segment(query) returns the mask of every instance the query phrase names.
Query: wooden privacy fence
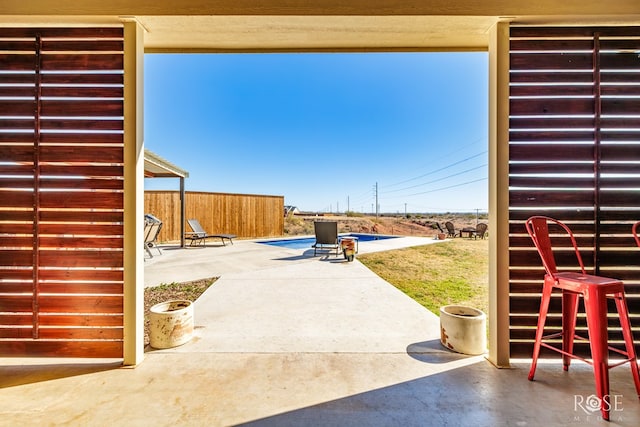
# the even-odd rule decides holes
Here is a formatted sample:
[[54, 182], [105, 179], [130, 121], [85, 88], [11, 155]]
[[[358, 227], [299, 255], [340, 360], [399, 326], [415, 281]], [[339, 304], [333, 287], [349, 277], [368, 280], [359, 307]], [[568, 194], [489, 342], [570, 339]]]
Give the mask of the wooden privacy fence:
[[[242, 237], [250, 238], [282, 236], [284, 232], [284, 196], [256, 195], [199, 192], [185, 192], [185, 199], [185, 231], [191, 231], [186, 220], [193, 218], [198, 219], [205, 230], [210, 233], [230, 233]], [[176, 191], [145, 191], [144, 203], [145, 213], [151, 213], [164, 222], [159, 237], [160, 242], [180, 240], [180, 193]]]
[[[531, 357], [544, 273], [540, 259], [525, 231], [524, 220], [532, 215], [548, 215], [564, 222], [575, 232], [587, 268], [590, 273], [621, 279], [625, 284], [634, 336], [640, 349], [640, 254], [631, 234], [632, 223], [640, 219], [640, 60], [640, 27], [579, 28], [539, 27], [512, 27], [510, 47], [510, 128], [509, 132], [510, 192], [510, 321], [512, 357]], [[561, 296], [555, 293], [551, 302], [548, 333], [561, 328]], [[622, 336], [618, 320], [610, 317], [610, 338], [617, 347], [621, 348]], [[565, 244], [556, 260], [560, 269], [576, 266], [574, 261], [570, 263]], [[578, 332], [586, 335], [586, 320], [583, 314], [578, 320]], [[576, 343], [576, 351], [584, 355], [589, 353], [588, 343]]]

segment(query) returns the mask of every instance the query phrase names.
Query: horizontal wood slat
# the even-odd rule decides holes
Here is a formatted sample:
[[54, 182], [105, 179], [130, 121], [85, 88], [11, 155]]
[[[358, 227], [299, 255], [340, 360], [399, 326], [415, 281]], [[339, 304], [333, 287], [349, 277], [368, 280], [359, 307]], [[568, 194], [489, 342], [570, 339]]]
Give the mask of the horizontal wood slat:
[[[89, 144], [95, 142], [117, 142], [122, 143], [122, 135], [116, 135], [108, 141], [98, 141], [101, 139], [100, 135], [78, 135], [67, 138], [59, 138], [60, 141], [69, 142], [75, 140], [76, 144], [69, 146], [46, 146], [44, 145], [40, 147], [40, 162], [61, 162], [78, 163], [96, 161], [98, 158], [101, 163], [122, 163], [124, 160], [123, 150], [121, 146], [111, 147], [98, 146], [89, 151], [86, 146], [80, 151], [77, 146], [79, 144]], [[43, 134], [43, 140], [48, 139]]]
[[[510, 117], [509, 124], [510, 192], [509, 256], [511, 357], [531, 357], [544, 274], [540, 258], [524, 228], [524, 220], [533, 215], [547, 215], [565, 222], [575, 234], [588, 273], [624, 280], [634, 330], [640, 335], [640, 251], [631, 235], [631, 225], [640, 218], [640, 101], [640, 64], [636, 52], [640, 50], [639, 27], [523, 27], [511, 27]], [[555, 258], [560, 271], [578, 271], [577, 264], [566, 240], [552, 237]], [[560, 296], [557, 292], [552, 298], [548, 328], [558, 330], [561, 309]], [[616, 319], [614, 303], [609, 301], [611, 338], [619, 346], [621, 337]], [[588, 344], [579, 343], [576, 348], [578, 353], [590, 354]], [[555, 353], [543, 350], [543, 357], [560, 357]], [[584, 329], [584, 316], [577, 323]]]
[[105, 270], [85, 269], [54, 269], [50, 270], [46, 269], [42, 269], [39, 274], [40, 280], [47, 281], [92, 281], [115, 282], [122, 282], [124, 274], [122, 269]]
[[124, 262], [123, 253], [124, 185], [124, 82], [123, 27], [115, 28], [0, 28], [0, 116], [0, 144], [0, 292], [0, 356], [123, 357]]
[[69, 327], [61, 328], [57, 328], [45, 327], [41, 325], [39, 332], [39, 339], [66, 339], [71, 340], [84, 339], [82, 340], [91, 339], [95, 340], [97, 339], [104, 340], [123, 339], [123, 330], [121, 327], [113, 328], [102, 327], [98, 328], [82, 328], [78, 327], [74, 328]]
[[41, 114], [45, 116], [78, 117], [98, 116], [109, 117], [118, 117], [123, 115], [123, 104], [121, 100], [42, 100]]
[[28, 355], [37, 355], [41, 357], [63, 357], [98, 358], [122, 358], [123, 354], [123, 344], [122, 340], [105, 340], [83, 341], [39, 340], [7, 340], [5, 341], [0, 341], [0, 356], [5, 357], [18, 357]]

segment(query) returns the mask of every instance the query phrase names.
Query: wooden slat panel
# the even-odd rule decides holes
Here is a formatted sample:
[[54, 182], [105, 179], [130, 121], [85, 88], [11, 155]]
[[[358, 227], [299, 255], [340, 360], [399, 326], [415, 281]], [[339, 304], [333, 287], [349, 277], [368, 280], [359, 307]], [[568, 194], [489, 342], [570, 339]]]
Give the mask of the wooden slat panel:
[[32, 189], [35, 182], [35, 179], [31, 178], [4, 178], [0, 175], [0, 189]]
[[20, 116], [33, 117], [35, 109], [35, 101], [31, 100], [10, 100], [0, 99], [0, 111], [10, 112], [11, 116]]
[[[123, 135], [120, 133], [101, 133], [87, 132], [85, 133], [42, 133], [40, 141], [45, 144], [70, 144], [75, 145], [80, 144], [82, 145], [95, 144], [123, 144]], [[103, 162], [112, 162], [117, 163], [121, 162], [122, 154], [122, 150], [117, 147], [96, 147], [96, 152], [85, 150], [80, 151], [74, 145], [73, 147], [66, 147], [66, 151], [79, 151], [75, 157], [101, 159], [101, 155], [97, 151], [101, 149], [107, 152], [111, 151], [111, 156], [107, 157]], [[47, 161], [58, 161], [48, 159], [63, 156], [65, 153], [65, 147], [55, 146], [57, 147], [49, 150], [48, 154]], [[48, 147], [43, 145], [41, 151], [45, 151]], [[85, 161], [83, 160], [69, 160], [72, 161]], [[116, 160], [109, 160], [113, 158]]]
[[114, 84], [123, 84], [123, 73], [115, 72], [106, 74], [104, 73], [93, 73], [84, 71], [82, 74], [70, 73], [58, 73], [52, 74], [46, 73], [42, 74], [42, 82], [44, 85], [49, 84], [93, 84], [97, 85]]
[[71, 40], [73, 41], [55, 39], [45, 39], [42, 43], [42, 47], [44, 51], [92, 51], [96, 52], [105, 51], [111, 51], [122, 52], [124, 47], [124, 42], [120, 40]]
[[523, 174], [546, 173], [562, 173], [566, 174], [571, 173], [578, 173], [582, 174], [593, 173], [594, 168], [593, 164], [587, 161], [579, 163], [564, 163], [560, 164], [552, 163], [548, 162], [530, 163], [523, 162], [515, 163], [511, 163], [509, 166], [509, 170], [510, 174]]
[[570, 161], [593, 161], [594, 149], [593, 145], [581, 144], [544, 144], [510, 144], [509, 148], [510, 158], [513, 161], [554, 161], [559, 160]]
[[[43, 100], [42, 105], [41, 114], [45, 116], [78, 117], [96, 116], [113, 117], [118, 117], [123, 115], [123, 102], [119, 100], [76, 100], [72, 101], [48, 100]], [[2, 107], [2, 103], [0, 103], [0, 110]]]
[[76, 189], [112, 190], [122, 190], [124, 186], [123, 180], [115, 179], [87, 179], [69, 180], [65, 181], [57, 179], [40, 179], [40, 185], [42, 189], [61, 189], [65, 188]]
[[[510, 88], [510, 186], [517, 188], [510, 191], [510, 267], [511, 357], [530, 357], [537, 320], [544, 272], [540, 259], [523, 227], [523, 221], [530, 215], [543, 214], [565, 221], [576, 234], [579, 247], [589, 273], [594, 273], [594, 254], [597, 259], [600, 275], [624, 280], [631, 314], [640, 312], [640, 252], [630, 234], [630, 225], [640, 217], [640, 191], [633, 189], [640, 187], [637, 163], [640, 158], [640, 128], [638, 96], [640, 92], [640, 64], [635, 53], [640, 47], [638, 27], [587, 28], [547, 28], [524, 27], [512, 28]], [[587, 190], [596, 185], [592, 178], [573, 178], [567, 174], [582, 173], [592, 177], [595, 165], [602, 175], [594, 191], [576, 191], [574, 196], [554, 190], [563, 186]], [[614, 52], [601, 52], [597, 62], [604, 70], [591, 70], [593, 38], [595, 32], [601, 33], [600, 48]], [[547, 325], [559, 328], [561, 307], [559, 294], [553, 296]], [[575, 267], [571, 253], [557, 248], [568, 246], [553, 238], [558, 264]], [[619, 344], [621, 336], [613, 315], [609, 322], [613, 329], [610, 338]], [[576, 344], [577, 354], [589, 355], [588, 344]], [[588, 144], [570, 145], [557, 142], [581, 139]], [[633, 35], [628, 39], [607, 39], [609, 35]], [[589, 91], [598, 89], [603, 98], [594, 98]], [[632, 321], [634, 328], [640, 328], [640, 319], [636, 316]], [[584, 72], [554, 70], [568, 70], [572, 68], [584, 68]], [[596, 153], [596, 138], [601, 138], [602, 143]], [[599, 77], [602, 85], [597, 89], [595, 77]], [[582, 316], [578, 325], [584, 329], [585, 322]], [[615, 312], [613, 303], [609, 302], [610, 312]], [[603, 116], [596, 118], [595, 112], [600, 110]], [[590, 51], [581, 55], [574, 50]], [[549, 357], [560, 358], [555, 352]], [[523, 41], [512, 37], [527, 37]], [[523, 188], [538, 188], [542, 190], [527, 190]], [[570, 96], [580, 96], [585, 98], [566, 98]], [[526, 50], [539, 52], [530, 55]]]
[[54, 87], [46, 86], [42, 88], [42, 96], [47, 97], [82, 98], [89, 97], [114, 98], [122, 98], [124, 89], [121, 87], [78, 87], [74, 86], [66, 87]]
[[[123, 267], [123, 255], [121, 251], [110, 251], [106, 250], [96, 251], [74, 250], [40, 250], [40, 266], [67, 267]], [[0, 251], [0, 256], [2, 255], [2, 251]]]
[[41, 65], [43, 71], [56, 70], [60, 70], [64, 71], [71, 70], [122, 70], [124, 63], [124, 58], [122, 54], [91, 54], [77, 53], [71, 54], [67, 53], [61, 54], [55, 54], [43, 52]]
[[34, 86], [28, 87], [19, 86], [17, 87], [0, 87], [0, 97], [26, 97], [35, 98], [36, 91]]
[[40, 121], [41, 128], [44, 130], [66, 130], [89, 131], [118, 130], [123, 130], [123, 120], [50, 120], [44, 119]]
[[41, 175], [66, 176], [100, 177], [123, 177], [123, 166], [105, 165], [51, 165], [45, 164], [40, 167]]
[[119, 27], [81, 27], [71, 28], [45, 27], [41, 28], [33, 27], [15, 27], [11, 28], [7, 27], [2, 29], [1, 36], [8, 38], [15, 38], [34, 37], [39, 34], [44, 38], [88, 38], [92, 39], [113, 38], [123, 37], [123, 29]]
[[21, 282], [15, 281], [17, 282], [4, 281], [6, 282], [0, 282], [0, 293], [10, 294], [27, 293], [31, 293], [33, 290], [33, 282]]
[[33, 303], [31, 295], [0, 295], [0, 312], [31, 312], [33, 308]]
[[50, 282], [40, 283], [39, 286], [40, 292], [45, 293], [85, 294], [123, 294], [123, 283], [91, 283], [93, 282], [79, 283], [76, 282], [72, 283], [62, 281], [60, 282]]
[[33, 337], [33, 327], [15, 327], [11, 328], [0, 328], [0, 338], [3, 339], [10, 338], [27, 339]]
[[31, 266], [33, 261], [33, 256], [31, 250], [4, 250], [0, 249], [0, 265], [5, 266]]
[[581, 27], [577, 26], [573, 27], [557, 27], [553, 26], [547, 27], [521, 26], [514, 26], [510, 28], [510, 35], [512, 38], [531, 37], [546, 39], [553, 38], [582, 37], [593, 37], [594, 33], [599, 33], [603, 36], [623, 36], [636, 37], [639, 33], [640, 27], [629, 26], [611, 27]]
[[88, 315], [76, 314], [72, 315], [66, 314], [58, 314], [44, 313], [39, 315], [38, 320], [42, 326], [75, 326], [96, 327], [105, 326], [107, 327], [122, 326], [123, 322], [123, 316], [120, 314], [96, 314]]
[[575, 188], [579, 188], [592, 189], [594, 185], [594, 178], [577, 178], [568, 176], [564, 177], [543, 177], [521, 176], [512, 176], [509, 180], [510, 186], [519, 187], [533, 187], [541, 189], [553, 189], [570, 187]]
[[22, 118], [20, 119], [0, 119], [0, 132], [5, 132], [8, 130], [13, 130], [17, 129], [24, 130], [30, 130], [34, 128], [35, 124], [35, 120], [32, 118]]
[[[556, 129], [579, 128], [593, 128], [594, 124], [594, 119], [591, 117], [558, 117], [535, 118], [527, 117], [512, 117], [509, 122], [510, 124], [510, 129], [522, 129], [549, 128]], [[610, 123], [609, 127], [611, 127], [611, 123], [618, 123], [613, 121], [615, 119], [609, 119], [608, 123]], [[620, 126], [624, 128], [628, 126]]]
[[[25, 142], [26, 143], [34, 143], [34, 134], [29, 132], [19, 132], [14, 133], [0, 133], [0, 142], [5, 143], [5, 142], [12, 143], [16, 143], [16, 145], [21, 145], [26, 146]], [[5, 146], [9, 145], [3, 144]]]
[[60, 339], [75, 340], [79, 339], [100, 340], [104, 340], [123, 339], [123, 330], [121, 327], [111, 328], [104, 327], [96, 328], [72, 328], [68, 327], [64, 328], [44, 327], [39, 328], [39, 338], [44, 339]]
[[20, 54], [4, 53], [0, 53], [0, 64], [2, 64], [1, 69], [5, 70], [16, 71], [29, 71], [34, 69], [36, 58], [35, 54]]
[[575, 221], [573, 220], [584, 221], [593, 220], [594, 214], [592, 208], [578, 209], [551, 209], [550, 207], [538, 206], [535, 211], [517, 210], [511, 210], [509, 216], [511, 221], [517, 221], [518, 231], [515, 231], [514, 224], [510, 223], [510, 228], [511, 232], [526, 233], [524, 226], [524, 221], [532, 215], [542, 215], [549, 216], [561, 219], [564, 221]]
[[[601, 63], [600, 65], [603, 70], [609, 69], [618, 70], [622, 69], [633, 70], [633, 69], [640, 70], [640, 65], [637, 52], [621, 51], [613, 53], [602, 52], [600, 58]], [[638, 43], [635, 47], [636, 50], [640, 45]]]
[[568, 96], [592, 96], [594, 92], [594, 89], [592, 85], [576, 85], [556, 86], [534, 85], [530, 85], [526, 86], [522, 85], [510, 86], [510, 96], [530, 97], [535, 96], [557, 96], [561, 95]]
[[55, 192], [40, 193], [40, 201], [41, 207], [46, 208], [64, 207], [65, 208], [89, 208], [114, 209], [122, 208], [123, 204], [123, 193], [99, 193], [75, 192], [71, 193]]
[[37, 355], [41, 357], [74, 357], [89, 358], [93, 357], [98, 358], [122, 358], [123, 352], [123, 343], [119, 340], [71, 341], [63, 341], [55, 340], [51, 341], [43, 340], [9, 340], [5, 341], [0, 341], [0, 356], [6, 357], [11, 356]]
[[[61, 162], [78, 163], [94, 161], [98, 160], [103, 163], [122, 163], [124, 160], [124, 155], [122, 147], [108, 147], [100, 146], [89, 149], [81, 149], [73, 144], [72, 146], [41, 146], [40, 151], [40, 161], [45, 162]], [[93, 143], [92, 139], [101, 139], [96, 135], [78, 134], [73, 137], [77, 143]], [[122, 135], [116, 135], [115, 141], [122, 142]]]
[[19, 270], [10, 268], [4, 268], [0, 265], [0, 276], [5, 280], [33, 280], [33, 273], [31, 269], [23, 269]]
[[41, 313], [111, 313], [118, 314], [123, 312], [123, 296], [77, 296], [73, 295], [57, 296], [52, 296], [46, 295], [39, 298], [39, 308]]
[[65, 235], [70, 236], [74, 235], [103, 236], [109, 237], [114, 236], [120, 236], [123, 234], [124, 228], [123, 224], [98, 224], [84, 223], [80, 224], [72, 223], [56, 223], [52, 224], [48, 223], [41, 223], [39, 226], [39, 233], [43, 235]]
[[512, 53], [510, 56], [510, 64], [511, 70], [591, 70], [593, 67], [593, 58], [590, 52], [584, 53], [530, 53], [526, 54], [518, 53]]
[[620, 191], [603, 191], [601, 195], [601, 203], [606, 206], [624, 207], [628, 206], [631, 207], [638, 207], [640, 204], [640, 191]]
[[610, 98], [602, 98], [602, 115], [621, 115], [640, 114], [640, 102], [636, 99]]
[[[595, 111], [592, 98], [578, 98], [576, 99], [512, 99], [510, 102], [510, 110], [512, 115], [559, 115], [594, 114]], [[620, 113], [621, 107], [612, 102], [608, 110], [608, 114], [613, 114]]]
[[557, 51], [576, 50], [593, 51], [594, 44], [592, 40], [572, 39], [524, 39], [520, 40], [512, 40], [510, 44], [510, 51]]
[[94, 281], [117, 282], [123, 280], [123, 270], [95, 270], [91, 269], [85, 270], [50, 270], [44, 269], [40, 271], [40, 279], [44, 281], [61, 281], [65, 280], [72, 281]]
[[33, 194], [26, 192], [19, 191], [21, 192], [0, 192], [0, 207], [8, 207], [12, 208], [21, 207], [33, 207], [34, 198]]
[[585, 71], [565, 71], [553, 73], [539, 73], [523, 71], [512, 71], [510, 74], [510, 79], [511, 83], [593, 83], [593, 73], [590, 69]]
[[55, 237], [41, 236], [39, 241], [40, 247], [45, 248], [59, 247], [70, 248], [122, 248], [123, 244], [123, 237], [117, 237], [113, 238], [97, 237], [86, 238], [80, 237]]
[[31, 326], [33, 323], [33, 314], [8, 314], [0, 313], [0, 325], [7, 326]]
[[67, 221], [76, 222], [80, 221], [85, 222], [123, 222], [123, 211], [117, 212], [84, 211], [77, 211], [60, 209], [55, 211], [45, 210], [40, 211], [40, 217], [42, 221]]
[[510, 191], [509, 198], [510, 206], [515, 207], [528, 207], [544, 205], [547, 206], [592, 206], [594, 203], [594, 193], [585, 191], [559, 191], [555, 192], [543, 191], [531, 191]]
[[509, 138], [511, 142], [530, 141], [542, 140], [543, 141], [569, 142], [592, 141], [595, 139], [595, 131], [577, 131], [569, 129], [563, 130], [530, 131], [522, 131], [514, 129], [515, 130], [510, 131]]
[[[3, 165], [2, 170], [4, 174], [9, 175], [24, 175], [33, 176], [33, 166], [30, 160], [21, 164], [9, 164]], [[4, 151], [4, 146], [3, 149]]]

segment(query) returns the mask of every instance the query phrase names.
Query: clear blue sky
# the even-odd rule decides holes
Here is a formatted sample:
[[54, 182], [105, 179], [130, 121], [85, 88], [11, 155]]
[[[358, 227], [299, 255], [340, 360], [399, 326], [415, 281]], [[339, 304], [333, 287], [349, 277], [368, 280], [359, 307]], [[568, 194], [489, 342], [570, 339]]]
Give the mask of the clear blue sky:
[[[195, 191], [282, 195], [287, 205], [294, 205], [305, 211], [373, 211], [377, 182], [380, 212], [434, 212], [487, 210], [488, 142], [488, 58], [486, 53], [391, 53], [299, 54], [146, 54], [145, 59], [145, 147], [189, 172], [185, 189]], [[145, 179], [145, 189], [178, 189], [178, 179]]]

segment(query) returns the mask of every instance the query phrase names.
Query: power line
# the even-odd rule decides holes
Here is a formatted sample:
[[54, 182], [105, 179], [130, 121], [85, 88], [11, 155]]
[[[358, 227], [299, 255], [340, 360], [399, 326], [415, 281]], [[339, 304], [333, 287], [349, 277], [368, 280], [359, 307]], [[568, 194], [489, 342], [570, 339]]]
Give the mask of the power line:
[[[381, 192], [383, 194], [392, 193], [422, 186], [430, 184], [441, 181], [473, 171], [487, 166], [487, 163], [479, 166], [472, 168], [453, 174], [447, 175], [447, 176], [430, 181], [399, 189]], [[394, 197], [405, 197], [403, 196], [391, 196]]]
[[462, 183], [449, 186], [431, 190], [426, 191], [412, 194], [406, 195], [403, 197], [408, 197], [425, 194], [444, 190], [458, 187], [478, 182], [483, 181], [488, 179], [489, 178], [485, 177], [483, 178], [482, 178]]
[[391, 187], [402, 184], [419, 179], [424, 177], [441, 171], [457, 165], [472, 159], [483, 155], [489, 152], [486, 149], [485, 151], [466, 158], [450, 164], [435, 170], [426, 173], [413, 178], [408, 179], [391, 184], [386, 187]]

